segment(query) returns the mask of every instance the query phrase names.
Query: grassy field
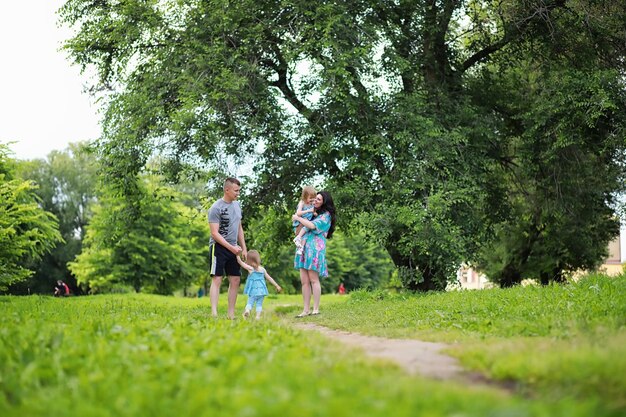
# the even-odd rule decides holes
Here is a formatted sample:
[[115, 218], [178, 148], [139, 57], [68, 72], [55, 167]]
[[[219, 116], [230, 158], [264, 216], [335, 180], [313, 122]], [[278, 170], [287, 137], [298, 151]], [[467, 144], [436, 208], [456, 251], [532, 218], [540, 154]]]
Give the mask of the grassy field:
[[[626, 276], [614, 279], [597, 276], [570, 285], [416, 295], [357, 292], [347, 296], [324, 295], [322, 301], [322, 315], [303, 319], [331, 327], [376, 335], [450, 342], [450, 353], [460, 358], [466, 367], [481, 371], [495, 379], [517, 381], [519, 388], [514, 396], [488, 388], [433, 381], [407, 375], [394, 365], [365, 358], [360, 352], [348, 349], [317, 335], [292, 328], [301, 300], [298, 296], [272, 296], [266, 303], [267, 316], [260, 322], [211, 318], [208, 300], [140, 295], [115, 295], [56, 299], [49, 297], [0, 297], [0, 415], [7, 416], [407, 416], [624, 416], [626, 409]], [[239, 297], [237, 310], [241, 312], [245, 297]]]
[[607, 413], [626, 415], [626, 275], [614, 278], [596, 275], [568, 285], [534, 286], [476, 291], [464, 291], [410, 296], [380, 292], [354, 292], [346, 302], [329, 304], [324, 315], [317, 321], [323, 325], [372, 335], [448, 342], [452, 345], [448, 352], [459, 359], [469, 369], [476, 370], [496, 380], [515, 382], [521, 395], [544, 400], [548, 402], [577, 398], [596, 403]]

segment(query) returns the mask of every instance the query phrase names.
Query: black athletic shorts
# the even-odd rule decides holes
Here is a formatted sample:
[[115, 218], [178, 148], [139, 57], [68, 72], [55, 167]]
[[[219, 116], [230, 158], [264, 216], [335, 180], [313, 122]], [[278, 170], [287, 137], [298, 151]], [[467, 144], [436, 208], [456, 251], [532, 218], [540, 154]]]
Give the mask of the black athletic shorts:
[[221, 245], [216, 243], [215, 243], [210, 246], [210, 274], [213, 276], [223, 277], [224, 276], [241, 276], [241, 270], [236, 258], [236, 255]]

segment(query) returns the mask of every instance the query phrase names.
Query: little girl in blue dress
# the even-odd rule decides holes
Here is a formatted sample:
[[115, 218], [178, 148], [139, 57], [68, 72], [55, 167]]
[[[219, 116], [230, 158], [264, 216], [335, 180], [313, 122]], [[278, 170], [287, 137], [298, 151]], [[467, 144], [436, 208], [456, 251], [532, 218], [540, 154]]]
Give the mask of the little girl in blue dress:
[[244, 289], [244, 294], [248, 295], [248, 300], [242, 317], [248, 318], [252, 309], [256, 303], [256, 319], [260, 319], [262, 310], [262, 306], [265, 296], [269, 294], [265, 280], [267, 279], [276, 289], [280, 293], [282, 289], [260, 264], [260, 256], [257, 250], [252, 250], [247, 253], [247, 263], [243, 261], [237, 256], [237, 260], [241, 267], [247, 270], [249, 273]]
[[[303, 218], [307, 220], [312, 220], [315, 214], [315, 210], [313, 204], [317, 194], [316, 190], [311, 186], [305, 186], [302, 190], [301, 198], [296, 209], [295, 215]], [[302, 238], [308, 229], [304, 228], [300, 222], [294, 220], [292, 224], [295, 235], [294, 242], [297, 249], [296, 254], [303, 254], [303, 247]]]

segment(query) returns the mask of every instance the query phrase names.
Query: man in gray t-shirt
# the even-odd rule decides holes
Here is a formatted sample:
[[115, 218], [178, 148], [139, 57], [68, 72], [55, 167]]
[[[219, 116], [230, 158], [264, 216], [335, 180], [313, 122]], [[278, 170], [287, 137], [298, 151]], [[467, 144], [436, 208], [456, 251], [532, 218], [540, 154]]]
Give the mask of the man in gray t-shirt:
[[[226, 241], [228, 243], [233, 246], [237, 245], [237, 239], [242, 216], [239, 202], [233, 201], [229, 203], [221, 198], [214, 203], [208, 212], [208, 220], [209, 224], [213, 223], [218, 225], [218, 232]], [[216, 242], [211, 235], [209, 245], [213, 244]]]
[[234, 310], [240, 282], [240, 269], [237, 258], [240, 254], [245, 261], [247, 253], [243, 229], [241, 223], [242, 216], [239, 202], [236, 201], [240, 192], [240, 182], [235, 178], [227, 178], [224, 184], [224, 196], [212, 205], [208, 213], [208, 220], [211, 232], [210, 244], [211, 268], [212, 281], [210, 288], [210, 298], [213, 317], [217, 317], [217, 308], [222, 277], [227, 274], [229, 278], [228, 301], [228, 318], [234, 318]]

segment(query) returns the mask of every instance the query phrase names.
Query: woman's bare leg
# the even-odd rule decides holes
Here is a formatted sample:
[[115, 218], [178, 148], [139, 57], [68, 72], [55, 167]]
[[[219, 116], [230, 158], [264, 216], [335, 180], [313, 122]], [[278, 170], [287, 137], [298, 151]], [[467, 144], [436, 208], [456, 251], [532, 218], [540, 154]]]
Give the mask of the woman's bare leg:
[[309, 270], [308, 273], [308, 277], [311, 284], [312, 289], [313, 301], [313, 313], [319, 313], [319, 309], [321, 294], [321, 285], [319, 279], [319, 274], [317, 271]]
[[301, 268], [300, 271], [300, 275], [302, 287], [303, 303], [303, 314], [309, 314], [310, 309], [311, 289], [311, 283], [309, 279], [309, 271]]

